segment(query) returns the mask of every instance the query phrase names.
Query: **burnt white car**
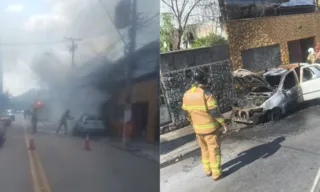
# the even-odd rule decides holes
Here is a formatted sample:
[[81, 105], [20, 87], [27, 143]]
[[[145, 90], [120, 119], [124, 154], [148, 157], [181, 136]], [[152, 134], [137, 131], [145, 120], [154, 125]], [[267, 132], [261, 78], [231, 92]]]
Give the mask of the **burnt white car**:
[[76, 123], [73, 129], [73, 135], [78, 136], [76, 135], [80, 135], [84, 136], [88, 134], [101, 134], [105, 133], [106, 129], [103, 123], [103, 122], [102, 118], [96, 116], [90, 115], [82, 115], [76, 122]]
[[289, 108], [302, 102], [320, 98], [320, 64], [301, 64], [292, 64], [268, 70], [262, 74], [254, 73], [244, 69], [235, 70], [233, 74], [235, 80], [243, 89], [248, 90], [245, 94], [237, 98], [233, 107], [233, 111], [232, 120], [239, 123], [258, 124], [265, 116], [270, 120], [277, 120], [286, 113]]

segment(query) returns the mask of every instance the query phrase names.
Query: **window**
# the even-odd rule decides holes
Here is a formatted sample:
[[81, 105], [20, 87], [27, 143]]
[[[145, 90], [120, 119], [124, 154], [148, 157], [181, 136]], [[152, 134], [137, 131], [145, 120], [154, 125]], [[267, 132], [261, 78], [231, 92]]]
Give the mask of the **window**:
[[255, 72], [271, 68], [277, 67], [281, 65], [281, 57], [280, 46], [281, 45], [278, 44], [274, 45], [255, 48], [254, 48], [242, 51], [241, 55], [242, 57], [244, 69], [246, 69]]
[[317, 78], [320, 78], [320, 67], [315, 65], [311, 66], [310, 68], [313, 72]]
[[315, 68], [318, 70], [319, 72], [320, 70], [320, 66], [316, 65], [311, 66]]
[[303, 82], [308, 81], [313, 79], [313, 77], [314, 73], [309, 69], [307, 68], [303, 68]]
[[297, 84], [294, 72], [291, 72], [287, 74], [284, 81], [283, 88], [284, 90], [288, 90], [292, 88]]
[[281, 79], [281, 75], [274, 75], [272, 76], [266, 76], [265, 78], [268, 83], [273, 87], [278, 87], [280, 83]]
[[88, 116], [87, 115], [86, 120], [101, 120], [101, 118], [92, 116]]

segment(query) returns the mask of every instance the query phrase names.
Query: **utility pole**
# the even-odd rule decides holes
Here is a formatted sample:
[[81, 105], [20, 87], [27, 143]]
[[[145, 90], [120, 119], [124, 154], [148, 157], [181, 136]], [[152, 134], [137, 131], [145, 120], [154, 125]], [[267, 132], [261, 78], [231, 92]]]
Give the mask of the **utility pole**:
[[70, 53], [71, 51], [72, 58], [71, 65], [72, 69], [74, 69], [75, 65], [74, 57], [76, 49], [77, 49], [77, 46], [76, 41], [80, 41], [82, 39], [73, 38], [69, 37], [65, 37], [65, 39], [71, 41], [71, 46], [69, 48]]
[[124, 113], [124, 117], [125, 123], [123, 127], [123, 145], [126, 146], [127, 142], [126, 132], [127, 124], [131, 120], [132, 106], [132, 95], [133, 85], [132, 81], [133, 81], [132, 77], [132, 73], [136, 64], [134, 56], [134, 52], [136, 48], [136, 43], [137, 13], [137, 0], [132, 0], [131, 9], [131, 14], [132, 12], [131, 19], [131, 26], [129, 32], [129, 36], [130, 42], [128, 46], [129, 47], [126, 47], [127, 58], [126, 75], [126, 80], [127, 78], [126, 87], [126, 105]]
[[4, 90], [3, 89], [3, 63], [2, 60], [3, 62], [2, 53], [2, 47], [0, 47], [0, 94], [3, 94]]
[[66, 87], [65, 88], [67, 89], [66, 93], [68, 93], [67, 103], [66, 105], [70, 110], [70, 108], [72, 105], [72, 97], [73, 88], [72, 88], [74, 84], [75, 78], [75, 62], [74, 58], [77, 47], [76, 41], [80, 41], [81, 39], [74, 38], [70, 37], [65, 37], [65, 39], [71, 42], [71, 47], [70, 45], [69, 50], [71, 54], [72, 58], [71, 63], [71, 67], [69, 71], [69, 79], [67, 79]]

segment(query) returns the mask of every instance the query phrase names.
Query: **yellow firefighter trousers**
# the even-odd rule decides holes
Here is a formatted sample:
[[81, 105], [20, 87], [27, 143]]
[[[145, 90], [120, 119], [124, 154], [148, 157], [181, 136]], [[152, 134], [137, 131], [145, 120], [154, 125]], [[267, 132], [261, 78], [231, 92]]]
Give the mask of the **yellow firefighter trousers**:
[[198, 143], [199, 143], [201, 150], [202, 161], [204, 168], [205, 172], [207, 175], [212, 174], [213, 179], [217, 179], [222, 173], [221, 168], [221, 158], [220, 145], [219, 134], [217, 133], [212, 133], [214, 134], [202, 135], [196, 135]]

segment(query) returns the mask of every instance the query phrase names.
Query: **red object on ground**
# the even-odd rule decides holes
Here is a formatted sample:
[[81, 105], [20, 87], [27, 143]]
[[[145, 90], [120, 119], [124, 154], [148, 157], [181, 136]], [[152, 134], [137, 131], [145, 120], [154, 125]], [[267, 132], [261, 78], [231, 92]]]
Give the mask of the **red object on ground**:
[[29, 139], [29, 150], [35, 150], [35, 146], [34, 141], [31, 137], [31, 139]]
[[126, 137], [131, 138], [133, 137], [133, 125], [132, 121], [128, 121], [126, 124]]
[[90, 139], [88, 135], [87, 135], [85, 140], [85, 144], [84, 149], [88, 151], [91, 151], [90, 143]]

